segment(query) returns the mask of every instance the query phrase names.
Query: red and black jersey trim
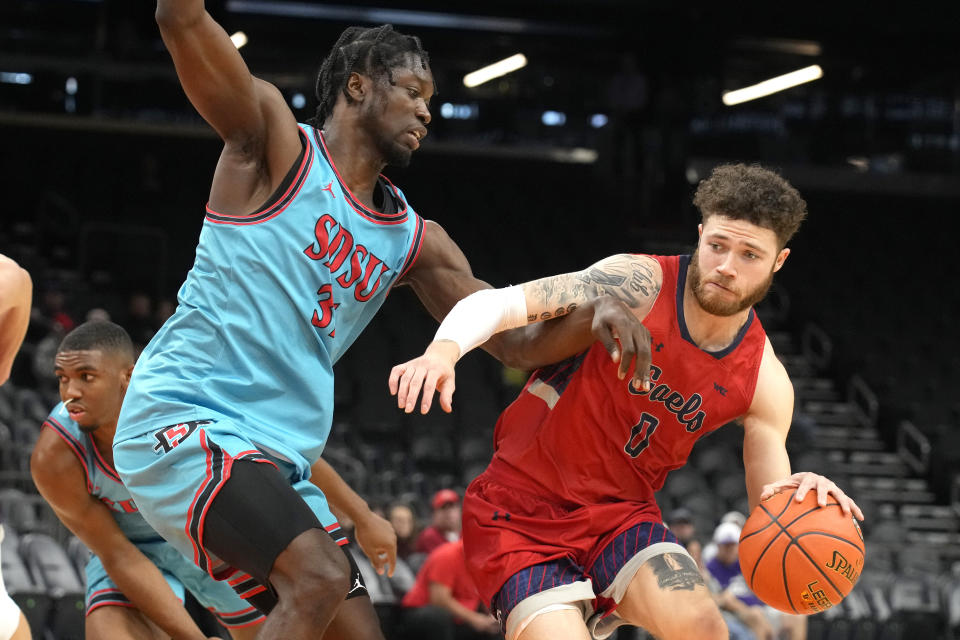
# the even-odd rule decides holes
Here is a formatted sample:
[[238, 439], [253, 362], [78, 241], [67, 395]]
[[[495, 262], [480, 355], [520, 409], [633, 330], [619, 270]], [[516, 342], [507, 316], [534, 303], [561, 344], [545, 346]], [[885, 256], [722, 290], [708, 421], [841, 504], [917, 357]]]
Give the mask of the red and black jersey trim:
[[416, 261], [422, 248], [424, 232], [424, 221], [420, 216], [415, 214], [416, 220], [416, 226], [412, 242], [405, 261], [397, 278], [393, 281], [399, 283]]
[[349, 542], [344, 531], [339, 523], [335, 522], [334, 524], [328, 525], [324, 528], [338, 546], [346, 546]]
[[234, 570], [227, 583], [230, 585], [240, 598], [247, 599], [266, 590], [266, 586], [261, 583], [248, 574]]
[[216, 616], [223, 626], [229, 629], [245, 627], [261, 622], [265, 618], [264, 614], [252, 606], [237, 612], [227, 613], [219, 612], [212, 608], [207, 608]]
[[357, 200], [343, 180], [326, 147], [322, 132], [318, 129], [314, 129], [314, 137], [321, 155], [332, 168], [346, 200], [358, 214], [370, 221], [379, 224], [398, 224], [407, 220], [408, 214], [408, 207], [406, 202], [401, 198], [397, 189], [386, 177], [381, 174], [378, 179], [378, 183], [386, 197], [392, 198], [395, 212], [391, 213], [379, 212], [368, 208]]
[[53, 429], [74, 453], [82, 465], [84, 470], [87, 488], [88, 493], [93, 493], [94, 488], [92, 482], [90, 470], [87, 463], [85, 446], [78, 440], [61, 424], [51, 417], [49, 417], [44, 422], [41, 428], [46, 427]]
[[236, 225], [246, 225], [257, 224], [268, 220], [282, 213], [293, 201], [299, 193], [307, 178], [313, 163], [314, 154], [313, 147], [302, 128], [298, 130], [302, 146], [300, 155], [280, 185], [263, 206], [251, 214], [239, 215], [229, 215], [216, 212], [208, 204], [206, 208], [206, 218], [214, 223]]
[[95, 609], [105, 606], [116, 606], [135, 607], [126, 596], [116, 588], [109, 588], [96, 591], [89, 598], [86, 604], [86, 611], [85, 615], [89, 616]]
[[91, 442], [91, 447], [94, 452], [94, 459], [96, 464], [106, 476], [118, 483], [123, 484], [122, 480], [119, 476], [118, 472], [105, 460], [94, 442]]
[[205, 517], [212, 501], [229, 478], [232, 465], [235, 460], [246, 460], [263, 463], [275, 464], [257, 450], [244, 451], [233, 457], [223, 451], [221, 447], [208, 438], [205, 430], [199, 430], [200, 445], [206, 454], [207, 475], [194, 497], [189, 509], [185, 530], [194, 550], [193, 562], [214, 579], [224, 579], [233, 573], [215, 575], [212, 560], [202, 544]]
[[194, 548], [194, 563], [213, 577], [211, 559], [202, 545], [203, 520], [207, 510], [213, 498], [228, 476], [231, 460], [218, 445], [208, 439], [205, 431], [200, 430], [200, 443], [206, 454], [206, 462], [207, 474], [206, 479], [195, 496], [188, 513], [186, 532]]

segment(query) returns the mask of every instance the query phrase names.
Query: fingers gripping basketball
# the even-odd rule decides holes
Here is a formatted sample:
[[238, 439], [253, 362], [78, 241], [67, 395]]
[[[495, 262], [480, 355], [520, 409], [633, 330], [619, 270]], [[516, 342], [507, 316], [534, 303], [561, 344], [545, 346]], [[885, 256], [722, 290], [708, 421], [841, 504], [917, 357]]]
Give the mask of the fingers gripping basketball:
[[794, 489], [776, 494], [761, 502], [753, 511], [742, 530], [739, 552], [742, 573], [752, 591], [767, 604], [787, 613], [808, 615], [821, 612], [839, 603], [854, 587], [863, 569], [865, 548], [862, 533], [854, 518], [844, 515], [837, 501], [831, 497], [825, 507], [819, 507], [815, 493], [809, 492], [800, 503], [796, 500]]

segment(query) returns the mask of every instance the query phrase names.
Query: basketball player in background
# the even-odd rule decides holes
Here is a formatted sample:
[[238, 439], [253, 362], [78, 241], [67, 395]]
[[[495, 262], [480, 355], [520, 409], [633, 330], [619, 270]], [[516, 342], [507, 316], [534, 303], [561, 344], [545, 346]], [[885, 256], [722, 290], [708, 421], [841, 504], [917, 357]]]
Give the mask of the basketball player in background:
[[[465, 295], [489, 285], [475, 278], [465, 257], [439, 225], [425, 221], [412, 210], [402, 192], [379, 174], [386, 165], [406, 166], [425, 135], [434, 83], [427, 56], [418, 39], [395, 32], [390, 26], [345, 29], [320, 68], [316, 88], [318, 110], [311, 124], [298, 124], [279, 89], [252, 76], [235, 46], [199, 0], [158, 0], [156, 18], [187, 98], [225, 142], [212, 184], [194, 266], [179, 292], [179, 307], [141, 354], [122, 408], [114, 448], [117, 469], [145, 518], [160, 534], [218, 580], [243, 575], [265, 587], [250, 600], [268, 615], [260, 637], [290, 640], [318, 637], [327, 628], [351, 586], [349, 562], [325, 530], [337, 527], [324, 495], [308, 482], [311, 466], [319, 459], [333, 421], [333, 365], [375, 314], [393, 285], [409, 283], [437, 320]], [[495, 340], [488, 349], [513, 365], [545, 364], [577, 352], [571, 339], [537, 340], [539, 333], [523, 331]], [[611, 306], [624, 347], [622, 362], [626, 363], [641, 325], [617, 306]], [[380, 634], [372, 607], [363, 622], [373, 638]], [[585, 325], [604, 316], [586, 310]], [[542, 333], [567, 330], [567, 321]], [[362, 637], [356, 625], [347, 637]]]
[[86, 599], [85, 637], [91, 640], [123, 640], [168, 638], [199, 639], [206, 638], [182, 605], [186, 590], [190, 590], [200, 603], [211, 610], [236, 640], [253, 638], [264, 616], [236, 593], [227, 583], [214, 581], [164, 540], [145, 522], [113, 468], [111, 448], [121, 403], [134, 365], [134, 348], [125, 330], [109, 321], [83, 323], [64, 337], [54, 359], [61, 400], [44, 423], [31, 457], [31, 473], [38, 490], [60, 519], [92, 552], [85, 569]]
[[469, 569], [481, 592], [504, 623], [507, 640], [583, 640], [608, 637], [621, 624], [641, 626], [662, 640], [726, 640], [728, 631], [694, 560], [664, 525], [654, 497], [669, 471], [683, 465], [697, 439], [734, 419], [742, 423], [745, 474], [750, 507], [786, 488], [797, 487], [796, 500], [815, 490], [821, 507], [832, 494], [846, 515], [864, 516], [854, 502], [827, 478], [811, 473], [792, 473], [785, 443], [792, 416], [793, 388], [752, 307], [763, 298], [790, 251], [786, 245], [806, 215], [806, 204], [795, 189], [777, 175], [754, 165], [719, 166], [698, 188], [694, 200], [702, 215], [697, 249], [692, 256], [616, 255], [579, 272], [541, 279], [520, 286], [475, 293], [454, 307], [423, 356], [393, 369], [389, 383], [400, 405], [412, 410], [422, 386], [421, 412], [429, 409], [436, 388], [444, 408], [451, 405], [455, 361], [495, 331], [548, 318], [554, 310], [607, 294], [623, 300], [650, 331], [653, 360], [640, 385], [622, 380], [597, 343], [568, 361], [536, 371], [517, 400], [502, 413], [495, 434], [495, 455], [489, 467], [469, 487], [465, 495], [463, 534]]
[[[12, 364], [25, 336], [29, 322], [32, 297], [32, 282], [28, 272], [11, 259], [0, 254], [0, 386], [9, 379]], [[29, 640], [31, 636], [29, 625], [20, 609], [7, 593], [0, 572], [0, 640]], [[3, 538], [3, 528], [0, 522], [0, 542]]]
[[[86, 567], [87, 607], [85, 630], [87, 639], [205, 638], [182, 605], [185, 589], [191, 591], [201, 604], [211, 610], [235, 639], [254, 638], [265, 616], [238, 596], [261, 587], [239, 580], [216, 582], [163, 539], [145, 522], [113, 468], [111, 447], [120, 408], [134, 363], [133, 345], [127, 333], [116, 324], [101, 321], [83, 323], [64, 338], [54, 359], [62, 401], [45, 421], [31, 459], [31, 471], [37, 487], [59, 517], [93, 552]], [[379, 571], [394, 569], [396, 540], [390, 523], [374, 514], [325, 461], [318, 460], [311, 480], [324, 489], [330, 500], [355, 520], [358, 543]], [[347, 638], [351, 614], [372, 606], [358, 571], [353, 577], [358, 586], [341, 607], [332, 628], [342, 631], [325, 638]], [[334, 530], [330, 533], [345, 544], [345, 538]]]

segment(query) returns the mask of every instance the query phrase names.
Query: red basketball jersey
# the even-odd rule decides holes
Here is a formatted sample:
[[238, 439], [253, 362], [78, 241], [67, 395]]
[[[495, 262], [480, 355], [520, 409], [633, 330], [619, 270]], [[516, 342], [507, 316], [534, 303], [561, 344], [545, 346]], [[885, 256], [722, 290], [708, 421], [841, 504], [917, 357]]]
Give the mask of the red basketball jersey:
[[486, 473], [500, 482], [575, 505], [591, 505], [620, 501], [654, 503], [654, 492], [661, 488], [668, 472], [683, 465], [698, 438], [746, 413], [752, 401], [765, 344], [765, 333], [753, 309], [732, 344], [721, 352], [707, 352], [694, 345], [685, 326], [682, 301], [689, 256], [654, 256], [662, 267], [663, 281], [660, 293], [644, 323], [652, 337], [651, 391], [633, 390], [629, 374], [623, 381], [617, 377], [617, 366], [599, 341], [580, 355], [535, 372], [517, 399], [502, 413], [495, 432], [495, 456]]

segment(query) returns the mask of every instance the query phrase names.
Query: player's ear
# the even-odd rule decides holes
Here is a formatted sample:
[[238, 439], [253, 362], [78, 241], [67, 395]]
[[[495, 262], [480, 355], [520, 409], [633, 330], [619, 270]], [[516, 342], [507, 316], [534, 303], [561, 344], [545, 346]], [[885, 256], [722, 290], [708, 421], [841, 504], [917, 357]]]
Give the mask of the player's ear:
[[698, 225], [698, 238], [701, 237], [702, 237], [703, 229], [703, 224], [701, 223], [699, 224]]
[[779, 253], [775, 261], [774, 267], [773, 271], [776, 272], [780, 270], [790, 253], [790, 248], [783, 248]]
[[365, 96], [368, 89], [367, 84], [368, 78], [357, 72], [352, 72], [347, 81], [346, 90], [351, 99], [357, 102], [363, 102]]

